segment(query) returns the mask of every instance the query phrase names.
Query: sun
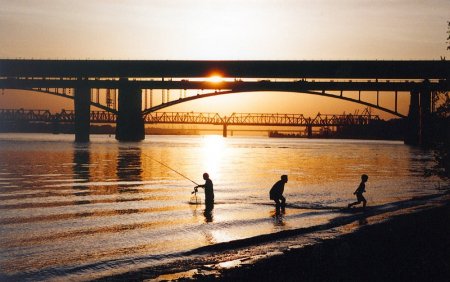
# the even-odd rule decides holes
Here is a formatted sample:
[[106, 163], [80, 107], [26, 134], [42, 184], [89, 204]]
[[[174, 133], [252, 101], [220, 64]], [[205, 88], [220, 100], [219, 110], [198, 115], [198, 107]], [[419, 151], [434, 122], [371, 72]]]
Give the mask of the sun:
[[223, 82], [223, 77], [219, 75], [210, 75], [212, 76], [208, 77], [208, 81], [214, 83], [218, 83]]

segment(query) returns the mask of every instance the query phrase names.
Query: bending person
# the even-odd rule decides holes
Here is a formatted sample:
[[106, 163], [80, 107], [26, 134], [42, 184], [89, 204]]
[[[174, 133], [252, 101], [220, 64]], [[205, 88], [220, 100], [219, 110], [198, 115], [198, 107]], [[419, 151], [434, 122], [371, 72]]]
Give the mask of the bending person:
[[288, 181], [288, 176], [286, 175], [282, 175], [280, 180], [276, 182], [273, 186], [270, 191], [270, 199], [275, 201], [276, 205], [276, 208], [279, 209], [280, 207], [284, 208], [286, 200], [284, 196], [283, 197], [284, 187], [285, 185]]

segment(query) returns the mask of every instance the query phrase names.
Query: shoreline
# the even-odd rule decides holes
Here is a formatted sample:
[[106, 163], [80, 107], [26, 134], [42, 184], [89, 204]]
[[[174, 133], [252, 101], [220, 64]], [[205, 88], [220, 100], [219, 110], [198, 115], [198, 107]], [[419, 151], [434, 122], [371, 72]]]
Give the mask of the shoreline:
[[[364, 226], [354, 232], [343, 235], [337, 238], [324, 240], [317, 244], [287, 251], [281, 255], [262, 260], [249, 265], [221, 270], [219, 275], [214, 280], [278, 281], [442, 281], [448, 281], [450, 274], [450, 204], [448, 200], [443, 206], [435, 207], [412, 213], [399, 215], [380, 223]], [[205, 280], [209, 278], [197, 276], [195, 280]]]
[[102, 278], [95, 281], [246, 281], [363, 281], [421, 280], [446, 281], [450, 274], [450, 203], [448, 193], [438, 195], [426, 196], [403, 203], [396, 209], [381, 207], [374, 211], [358, 212], [341, 222], [331, 222], [327, 225], [316, 228], [311, 232], [305, 229], [290, 231], [260, 240], [251, 239], [238, 242], [231, 242], [232, 246], [211, 246], [187, 252], [185, 258], [171, 264], [147, 268]]

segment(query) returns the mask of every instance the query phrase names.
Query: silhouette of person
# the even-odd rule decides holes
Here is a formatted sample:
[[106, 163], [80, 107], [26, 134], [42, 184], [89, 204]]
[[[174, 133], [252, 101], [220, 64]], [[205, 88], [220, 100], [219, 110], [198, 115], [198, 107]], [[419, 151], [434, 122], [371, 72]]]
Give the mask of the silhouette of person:
[[270, 199], [275, 201], [276, 205], [277, 212], [279, 212], [280, 207], [284, 209], [286, 200], [284, 196], [283, 195], [284, 190], [284, 186], [288, 181], [288, 176], [286, 175], [282, 175], [280, 180], [275, 183], [271, 189], [269, 195], [270, 195]]
[[203, 176], [204, 181], [205, 179], [205, 184], [195, 186], [195, 189], [199, 187], [202, 188], [204, 188], [205, 192], [205, 205], [209, 206], [213, 205], [214, 201], [214, 197], [213, 184], [210, 178], [208, 173], [204, 173]]
[[368, 179], [368, 175], [365, 174], [361, 175], [361, 182], [358, 188], [357, 188], [353, 194], [356, 195], [358, 201], [348, 204], [348, 208], [350, 208], [355, 205], [360, 204], [362, 201], [363, 205], [363, 208], [365, 208], [367, 202], [363, 195], [364, 192], [366, 192], [365, 189], [365, 183], [366, 183]]

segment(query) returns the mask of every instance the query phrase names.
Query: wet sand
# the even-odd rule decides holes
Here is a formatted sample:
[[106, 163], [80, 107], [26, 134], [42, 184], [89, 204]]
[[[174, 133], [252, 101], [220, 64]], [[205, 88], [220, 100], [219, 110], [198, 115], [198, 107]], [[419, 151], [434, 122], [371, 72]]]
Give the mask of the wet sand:
[[[442, 206], [414, 213], [396, 216], [391, 220], [372, 225], [367, 225], [352, 233], [341, 236], [337, 239], [324, 240], [320, 243], [302, 248], [287, 251], [280, 255], [261, 260], [251, 264], [224, 270], [213, 280], [242, 281], [449, 281], [450, 277], [450, 202]], [[212, 280], [212, 277], [197, 276], [197, 280]]]

